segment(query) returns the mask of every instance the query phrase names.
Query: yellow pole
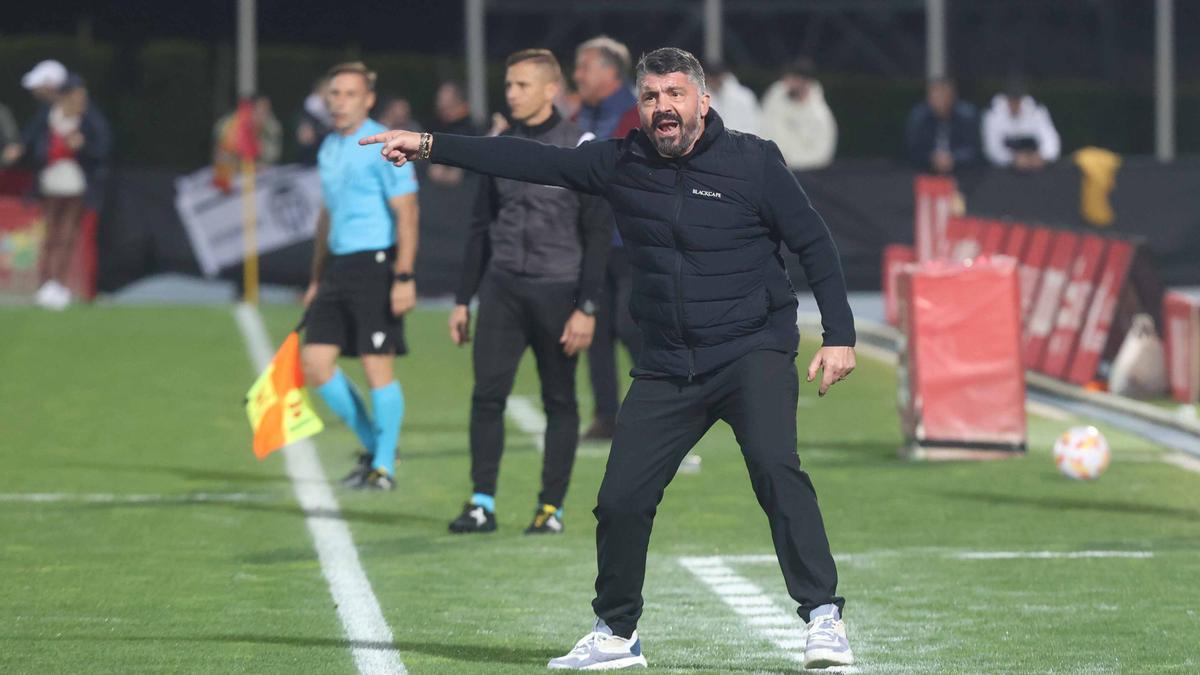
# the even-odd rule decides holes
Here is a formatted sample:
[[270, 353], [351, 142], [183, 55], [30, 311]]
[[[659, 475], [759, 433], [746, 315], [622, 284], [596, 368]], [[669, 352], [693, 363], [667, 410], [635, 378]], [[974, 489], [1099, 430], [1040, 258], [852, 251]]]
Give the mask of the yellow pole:
[[258, 257], [256, 238], [256, 202], [255, 179], [255, 164], [252, 158], [242, 157], [242, 175], [243, 228], [245, 251], [243, 269], [243, 286], [244, 292], [243, 301], [248, 304], [257, 305], [259, 296], [259, 280]]

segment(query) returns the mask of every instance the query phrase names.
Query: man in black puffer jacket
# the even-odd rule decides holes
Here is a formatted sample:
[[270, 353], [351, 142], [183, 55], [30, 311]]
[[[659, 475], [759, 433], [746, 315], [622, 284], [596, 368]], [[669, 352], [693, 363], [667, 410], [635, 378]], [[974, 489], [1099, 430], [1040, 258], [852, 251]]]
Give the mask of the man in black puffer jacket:
[[853, 370], [855, 332], [837, 252], [827, 227], [785, 165], [776, 145], [754, 136], [725, 130], [717, 112], [709, 110], [702, 69], [693, 55], [677, 48], [662, 48], [642, 57], [636, 73], [641, 128], [618, 140], [591, 142], [570, 150], [513, 138], [485, 139], [391, 131], [363, 139], [362, 143], [384, 142], [383, 157], [395, 163], [423, 159], [522, 181], [558, 185], [605, 197], [611, 205], [634, 267], [631, 310], [646, 340], [633, 373], [635, 379], [623, 403], [596, 509], [598, 566], [595, 628], [568, 654], [550, 662], [550, 668], [615, 668], [646, 665], [636, 633], [649, 537], [658, 502], [685, 455], [719, 418], [731, 426], [745, 456], [757, 498], [766, 513], [788, 590], [808, 624], [805, 664], [810, 667], [850, 664], [854, 661], [840, 616], [844, 600], [836, 595], [837, 576], [811, 480], [798, 464], [795, 418], [798, 393], [796, 299], [778, 250], [781, 242], [799, 257], [822, 314], [824, 344], [809, 365], [808, 379], [823, 369], [820, 394]]

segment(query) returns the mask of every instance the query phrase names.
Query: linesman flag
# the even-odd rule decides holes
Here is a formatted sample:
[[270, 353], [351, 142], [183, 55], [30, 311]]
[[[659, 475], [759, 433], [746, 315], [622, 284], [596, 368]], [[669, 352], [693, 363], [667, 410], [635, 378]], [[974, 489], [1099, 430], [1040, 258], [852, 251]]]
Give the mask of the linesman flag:
[[311, 436], [323, 430], [323, 423], [313, 410], [304, 387], [304, 380], [299, 357], [299, 334], [293, 330], [289, 335], [264, 371], [252, 386], [246, 396], [246, 409], [254, 435], [253, 448], [255, 455], [260, 460], [272, 452], [286, 445]]

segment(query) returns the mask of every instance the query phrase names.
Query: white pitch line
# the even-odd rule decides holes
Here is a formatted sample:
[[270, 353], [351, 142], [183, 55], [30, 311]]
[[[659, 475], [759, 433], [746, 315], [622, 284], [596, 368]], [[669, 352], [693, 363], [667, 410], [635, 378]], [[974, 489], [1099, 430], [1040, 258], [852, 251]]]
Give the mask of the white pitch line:
[[1063, 422], [1068, 422], [1075, 419], [1073, 415], [1061, 408], [1031, 399], [1027, 399], [1026, 404], [1026, 409], [1028, 413], [1054, 421]]
[[755, 584], [735, 573], [726, 563], [735, 562], [756, 562], [768, 556], [712, 556], [708, 557], [681, 557], [679, 563], [713, 591], [717, 596], [749, 625], [755, 628], [761, 637], [785, 652], [791, 658], [802, 663], [806, 644], [806, 626], [800, 620], [797, 614], [781, 608]]
[[173, 494], [126, 494], [104, 493], [81, 494], [73, 493], [0, 493], [0, 502], [20, 502], [43, 503], [71, 502], [90, 503], [206, 503], [259, 501], [272, 499], [271, 495], [248, 493], [195, 493]]
[[1181, 452], [1175, 452], [1162, 455], [1160, 459], [1164, 462], [1192, 472], [1200, 473], [1200, 458]]
[[510, 395], [507, 400], [506, 413], [523, 433], [529, 435], [534, 442], [539, 453], [544, 453], [544, 435], [547, 423], [544, 414], [537, 408], [529, 397], [517, 395]]
[[[341, 518], [339, 505], [318, 459], [315, 446], [309, 438], [285, 447], [282, 451], [295, 496], [306, 516], [305, 522], [319, 557], [320, 565], [348, 640], [357, 669], [364, 675], [405, 675], [407, 671], [394, 644], [393, 636], [361, 563], [346, 521]], [[234, 313], [254, 367], [261, 372], [273, 358], [267, 333], [257, 309], [247, 304], [238, 304]]]
[[1100, 550], [1087, 550], [1083, 551], [970, 551], [954, 554], [950, 557], [961, 560], [1001, 560], [1024, 559], [1072, 559], [1095, 558], [1134, 558], [1139, 559], [1152, 558], [1154, 554], [1149, 551], [1122, 551]]
[[[532, 397], [521, 395], [510, 395], [507, 400], [506, 414], [523, 434], [528, 435], [539, 453], [545, 453], [545, 433], [547, 422], [543, 412]], [[576, 457], [607, 458], [609, 450], [607, 444], [603, 448], [589, 447], [582, 443], [578, 443]]]
[[[947, 559], [964, 561], [975, 560], [1055, 559], [1116, 558], [1151, 558], [1154, 554], [1150, 551], [1091, 550], [1075, 551], [999, 551], [940, 549], [887, 549], [868, 552], [834, 555], [837, 564], [847, 564], [860, 563], [885, 558], [908, 557], [939, 557]], [[762, 555], [738, 555], [716, 556], [707, 559], [710, 564], [778, 564], [776, 555], [764, 554]], [[705, 560], [699, 558], [688, 560]]]

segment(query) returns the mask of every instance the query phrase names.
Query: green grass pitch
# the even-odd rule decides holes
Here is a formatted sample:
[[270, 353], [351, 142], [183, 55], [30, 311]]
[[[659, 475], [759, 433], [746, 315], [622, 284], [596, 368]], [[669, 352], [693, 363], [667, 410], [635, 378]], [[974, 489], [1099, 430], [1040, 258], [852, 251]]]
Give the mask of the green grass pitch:
[[[354, 662], [280, 456], [254, 460], [241, 399], [255, 375], [230, 308], [123, 308], [98, 306], [53, 314], [12, 308], [0, 310], [0, 673], [152, 672], [353, 673]], [[889, 367], [861, 356], [858, 371], [823, 400], [806, 384], [797, 417], [801, 459], [814, 477], [840, 570], [847, 622], [861, 672], [1200, 672], [1200, 475], [1158, 461], [1162, 449], [1101, 424], [1116, 454], [1110, 470], [1096, 483], [1071, 482], [1055, 472], [1048, 448], [1067, 422], [1030, 417], [1030, 456], [1003, 462], [918, 464], [899, 460], [894, 373]], [[553, 539], [521, 535], [534, 507], [540, 458], [530, 437], [510, 424], [498, 498], [499, 533], [475, 537], [451, 536], [445, 528], [468, 494], [466, 436], [470, 384], [470, 352], [449, 345], [443, 312], [420, 310], [408, 322], [412, 354], [396, 366], [408, 403], [397, 491], [390, 494], [337, 493], [362, 561], [406, 667], [413, 673], [536, 673], [589, 629], [594, 569], [593, 504], [608, 448], [583, 445], [565, 509], [567, 532]], [[796, 662], [681, 564], [681, 556], [760, 556], [771, 553], [769, 534], [730, 431], [720, 424], [698, 445], [702, 471], [678, 476], [666, 493], [652, 541], [641, 635], [652, 668], [665, 672], [783, 672]], [[327, 473], [336, 479], [349, 467], [353, 435], [322, 408], [329, 429], [315, 439]], [[780, 572], [771, 562], [729, 557], [729, 566], [790, 611]], [[1145, 551], [1145, 557], [972, 559], [979, 552], [1084, 551]], [[295, 320], [295, 308], [269, 307], [263, 312], [275, 343]], [[536, 375], [527, 359], [514, 392], [537, 400]], [[582, 418], [591, 419], [584, 368], [579, 378]], [[800, 359], [805, 365], [815, 345], [805, 341]], [[346, 363], [347, 372], [361, 380], [358, 364]]]

